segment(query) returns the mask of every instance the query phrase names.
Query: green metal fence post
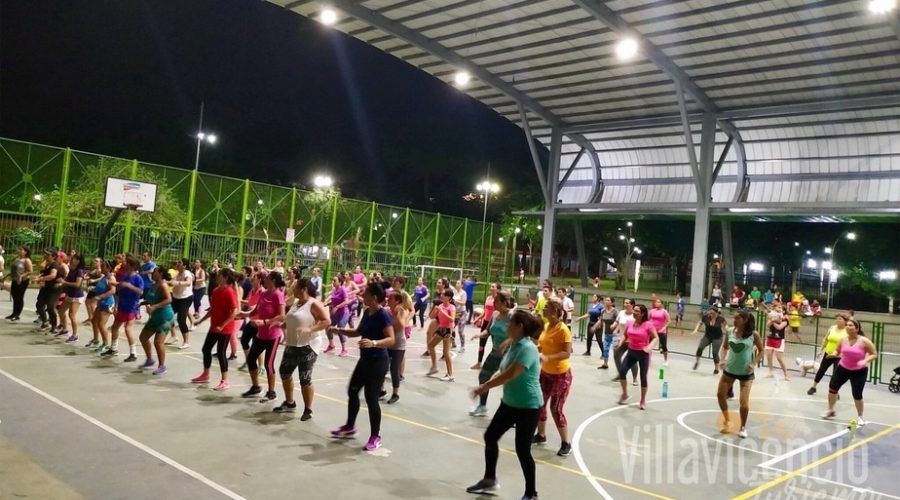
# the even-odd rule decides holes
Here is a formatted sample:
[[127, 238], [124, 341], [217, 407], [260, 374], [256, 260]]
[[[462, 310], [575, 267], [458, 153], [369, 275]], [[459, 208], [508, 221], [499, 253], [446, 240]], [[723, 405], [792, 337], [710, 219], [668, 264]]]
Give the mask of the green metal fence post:
[[460, 268], [462, 268], [464, 273], [465, 267], [465, 255], [467, 248], [468, 219], [464, 219], [464, 230], [461, 250], [460, 255]]
[[248, 207], [248, 203], [250, 192], [250, 183], [249, 179], [244, 179], [244, 188], [241, 218], [240, 225], [239, 244], [238, 248], [236, 268], [239, 269], [243, 266], [244, 248], [246, 229], [246, 224]]
[[338, 202], [338, 196], [333, 196], [332, 201], [332, 216], [330, 232], [328, 260], [326, 264], [326, 280], [331, 280], [331, 275], [332, 266], [334, 259], [334, 254], [335, 238]]
[[[494, 225], [492, 222], [490, 226], [489, 237], [488, 252], [487, 256], [486, 277], [486, 281], [491, 281], [491, 270], [492, 260], [493, 252], [492, 254], [493, 244], [493, 235]], [[482, 256], [482, 266], [484, 266], [484, 256]]]
[[68, 189], [70, 165], [72, 152], [70, 148], [64, 149], [64, 157], [60, 185], [60, 204], [57, 217], [56, 231], [54, 241], [55, 246], [59, 248], [62, 246], [63, 240], [66, 202], [66, 198]]
[[[293, 187], [291, 194], [290, 217], [288, 228], [294, 229], [295, 225], [295, 217], [297, 194], [297, 188]], [[290, 241], [286, 241], [287, 245], [286, 259], [290, 266], [292, 264], [293, 258], [294, 240]], [[295, 233], [294, 239], [296, 239], [296, 235]]]
[[183, 253], [184, 258], [190, 258], [191, 239], [193, 230], [193, 216], [197, 182], [198, 178], [198, 170], [194, 169], [191, 173], [191, 178], [187, 211], [185, 226], [185, 233]]
[[438, 211], [436, 219], [435, 234], [435, 239], [433, 247], [433, 252], [431, 265], [436, 265], [437, 261], [438, 244], [440, 235], [440, 223], [441, 215]]
[[375, 220], [376, 207], [376, 203], [373, 201], [371, 204], [371, 208], [368, 240], [367, 247], [366, 269], [367, 271], [371, 269], [371, 261], [373, 249], [373, 235]]
[[407, 243], [408, 227], [410, 210], [409, 210], [408, 206], [405, 211], [404, 222], [403, 236], [401, 254], [401, 274], [405, 273], [405, 269], [407, 256]]
[[[131, 237], [133, 222], [133, 211], [129, 210], [126, 215], [126, 219], [123, 238], [123, 252], [128, 253], [131, 246]], [[135, 158], [132, 163], [130, 174], [130, 179], [134, 180], [137, 176], [138, 162]]]

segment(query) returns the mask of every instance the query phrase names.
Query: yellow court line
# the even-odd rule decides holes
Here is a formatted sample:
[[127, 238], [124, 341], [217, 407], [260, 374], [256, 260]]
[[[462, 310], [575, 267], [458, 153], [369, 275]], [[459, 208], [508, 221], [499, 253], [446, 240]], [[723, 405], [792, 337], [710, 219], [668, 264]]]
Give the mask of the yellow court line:
[[869, 437], [861, 440], [807, 465], [783, 475], [753, 489], [733, 498], [732, 500], [746, 500], [757, 495], [810, 470], [834, 459], [889, 433], [900, 429], [900, 423], [896, 424]]
[[[591, 477], [595, 480], [619, 487], [627, 490], [661, 500], [674, 500], [673, 498], [664, 496], [656, 493], [639, 488], [630, 485], [594, 475], [589, 476], [578, 470], [540, 459], [534, 458], [535, 462], [547, 466], [584, 477]], [[382, 416], [388, 418], [430, 431], [438, 433], [481, 446], [485, 446], [483, 442], [478, 440], [419, 422], [382, 411]], [[347, 405], [346, 401], [329, 396], [316, 393], [316, 398], [320, 398], [343, 405]], [[515, 451], [500, 447], [500, 451], [515, 456]], [[365, 410], [365, 406], [360, 409]]]

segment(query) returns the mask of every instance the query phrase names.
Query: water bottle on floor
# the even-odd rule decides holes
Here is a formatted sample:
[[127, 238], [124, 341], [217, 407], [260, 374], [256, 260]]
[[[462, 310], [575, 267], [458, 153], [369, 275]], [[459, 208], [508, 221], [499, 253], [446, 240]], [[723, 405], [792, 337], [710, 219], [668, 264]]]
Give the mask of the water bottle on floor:
[[855, 437], [857, 431], [858, 425], [858, 420], [855, 418], [849, 421], [849, 439], [852, 441]]
[[662, 397], [664, 398], [668, 398], [669, 396], [669, 388], [668, 381], [664, 381], [662, 387]]
[[658, 376], [660, 380], [664, 380], [665, 376], [665, 368], [663, 367], [661, 367], [658, 372], [659, 374]]

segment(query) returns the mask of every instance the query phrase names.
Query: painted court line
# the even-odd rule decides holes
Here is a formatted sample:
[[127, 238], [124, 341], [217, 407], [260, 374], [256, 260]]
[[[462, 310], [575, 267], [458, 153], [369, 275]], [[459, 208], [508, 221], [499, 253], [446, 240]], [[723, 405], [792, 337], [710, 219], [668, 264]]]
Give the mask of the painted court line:
[[[840, 482], [827, 479], [811, 474], [800, 474], [801, 477], [807, 478], [812, 480], [850, 489], [857, 492], [881, 496], [895, 500], [900, 500], [900, 497], [874, 490], [870, 488], [864, 488], [850, 484]], [[765, 469], [786, 474], [790, 473], [791, 471], [774, 467], [761, 465], [757, 467], [765, 468]]]
[[857, 448], [899, 429], [900, 429], [900, 422], [871, 436], [851, 444], [823, 458], [783, 475], [733, 498], [733, 500], [746, 500], [755, 496], [810, 470], [841, 456]]
[[833, 434], [829, 435], [797, 448], [789, 452], [779, 456], [776, 456], [760, 464], [759, 467], [768, 467], [804, 452], [805, 451], [838, 438], [849, 433], [849, 429], [844, 429]]
[[183, 465], [142, 443], [124, 434], [34, 386], [12, 375], [4, 370], [0, 369], [0, 374], [10, 380], [74, 414], [97, 427], [178, 470], [230, 498], [234, 500], [246, 500], [244, 497], [221, 485], [201, 474]]

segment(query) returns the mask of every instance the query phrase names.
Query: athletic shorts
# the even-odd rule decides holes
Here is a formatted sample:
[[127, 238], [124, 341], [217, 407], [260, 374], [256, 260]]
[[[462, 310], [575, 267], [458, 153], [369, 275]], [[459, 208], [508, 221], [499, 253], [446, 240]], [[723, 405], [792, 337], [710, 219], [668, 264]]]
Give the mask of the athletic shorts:
[[309, 346], [303, 346], [299, 347], [293, 346], [287, 346], [284, 350], [279, 368], [279, 373], [282, 379], [288, 379], [292, 377], [294, 370], [298, 370], [301, 385], [305, 386], [311, 384], [311, 376], [313, 367], [317, 358], [317, 353]]
[[88, 300], [93, 298], [97, 296], [98, 295], [96, 291], [95, 290], [91, 290], [87, 292], [87, 296], [86, 297]]
[[82, 304], [86, 301], [84, 296], [80, 297], [74, 297], [66, 296], [64, 300], [65, 303], [75, 303]]
[[742, 381], [751, 381], [755, 379], [755, 374], [752, 372], [748, 374], [742, 375], [738, 375], [730, 373], [726, 371], [722, 371], [724, 375], [735, 380]]
[[158, 335], [168, 334], [172, 328], [176, 323], [176, 318], [174, 315], [169, 318], [160, 319], [152, 317], [148, 320], [143, 329], [151, 331]]
[[97, 304], [96, 310], [100, 312], [109, 313], [110, 313], [113, 306], [112, 304], [106, 304], [101, 302]]
[[117, 311], [115, 315], [115, 322], [125, 323], [131, 321], [137, 320], [137, 313], [133, 313], [122, 311]]
[[452, 329], [450, 328], [440, 327], [435, 331], [435, 335], [436, 335], [442, 338], [446, 338], [452, 335]]
[[785, 342], [784, 339], [766, 338], [766, 342], [765, 349], [768, 350], [773, 350], [779, 352], [784, 352], [784, 346]]

